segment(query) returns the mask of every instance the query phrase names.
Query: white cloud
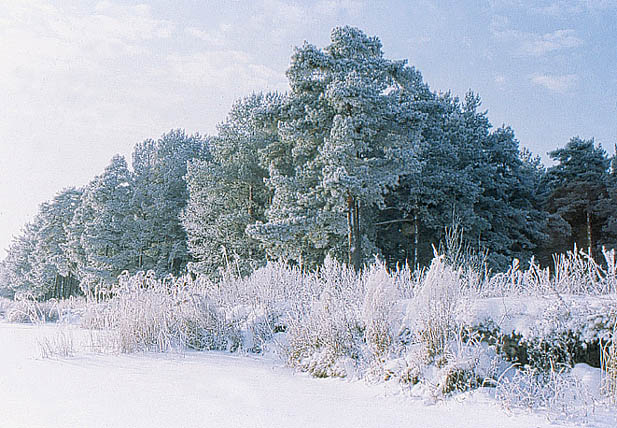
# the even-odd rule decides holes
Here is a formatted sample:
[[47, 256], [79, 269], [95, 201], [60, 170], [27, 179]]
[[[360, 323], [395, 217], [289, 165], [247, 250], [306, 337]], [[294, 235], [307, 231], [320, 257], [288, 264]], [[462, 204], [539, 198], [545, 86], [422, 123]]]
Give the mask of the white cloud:
[[320, 14], [332, 18], [344, 13], [352, 15], [357, 15], [361, 12], [365, 5], [365, 2], [360, 0], [319, 0], [313, 9]]
[[541, 56], [553, 51], [578, 47], [583, 44], [583, 41], [577, 37], [574, 30], [569, 29], [567, 30], [559, 30], [541, 35], [530, 33], [524, 34], [524, 39], [522, 42], [521, 51], [522, 53], [534, 56]]
[[555, 92], [564, 93], [572, 89], [575, 85], [578, 80], [578, 76], [575, 74], [559, 75], [541, 74], [537, 73], [530, 76], [530, 80], [535, 84], [543, 87], [547, 89]]
[[571, 16], [591, 11], [592, 12], [598, 11], [601, 12], [612, 9], [617, 11], [617, 3], [613, 0], [557, 0], [549, 4], [534, 8], [531, 10], [541, 13], [558, 17]]
[[509, 9], [523, 9], [527, 12], [548, 16], [557, 17], [569, 17], [588, 12], [613, 10], [617, 10], [617, 2], [614, 0], [538, 0], [531, 1], [527, 0], [489, 0], [489, 4], [491, 8], [500, 10]]
[[534, 56], [539, 57], [557, 51], [576, 48], [584, 44], [583, 40], [577, 36], [575, 30], [571, 29], [562, 29], [542, 34], [530, 32], [525, 32], [509, 28], [509, 21], [507, 17], [496, 15], [491, 22], [491, 31], [494, 37], [505, 42], [514, 44], [514, 53], [521, 56]]
[[186, 27], [185, 32], [190, 36], [206, 43], [213, 46], [223, 46], [225, 39], [221, 32], [213, 31], [208, 32], [199, 28], [193, 27]]
[[292, 2], [284, 0], [261, 0], [257, 7], [258, 13], [252, 17], [252, 23], [257, 31], [267, 33], [275, 40], [282, 40], [290, 34], [296, 34], [320, 21], [330, 21], [334, 23], [337, 19], [361, 16], [367, 4], [367, 0], [320, 0], [315, 3], [307, 2]]
[[259, 64], [249, 55], [243, 51], [231, 50], [213, 50], [184, 55], [170, 55], [168, 59], [169, 63], [169, 71], [173, 79], [181, 83], [200, 87], [219, 88], [225, 88], [236, 96], [244, 95], [252, 91], [269, 90], [286, 90], [286, 80], [284, 74], [276, 71], [264, 65]]

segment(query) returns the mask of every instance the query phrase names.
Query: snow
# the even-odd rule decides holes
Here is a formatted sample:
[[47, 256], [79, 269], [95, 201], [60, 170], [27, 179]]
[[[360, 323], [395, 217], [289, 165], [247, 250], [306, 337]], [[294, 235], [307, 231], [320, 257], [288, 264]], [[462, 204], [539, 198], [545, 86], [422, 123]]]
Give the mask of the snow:
[[553, 332], [582, 331], [586, 340], [593, 340], [610, 322], [610, 315], [615, 313], [617, 309], [617, 295], [591, 296], [563, 295], [558, 298], [554, 296], [541, 296], [499, 297], [476, 299], [465, 305], [465, 313], [461, 314], [461, 319], [465, 324], [475, 326], [493, 322], [505, 336], [516, 333], [524, 337], [547, 336]]
[[[81, 346], [87, 342], [88, 332], [72, 327], [19, 325], [0, 323], [0, 410], [0, 428], [106, 427], [184, 427], [338, 427], [489, 427], [543, 427], [568, 426], [615, 427], [615, 418], [599, 414], [586, 421], [555, 421], [543, 414], [524, 411], [506, 412], [492, 397], [490, 390], [486, 389], [435, 402], [411, 398], [389, 384], [369, 385], [362, 382], [336, 379], [315, 379], [295, 372], [276, 360], [252, 356], [215, 352], [198, 352], [154, 354], [112, 355], [91, 352]], [[57, 337], [71, 338], [77, 349], [74, 357], [42, 358], [40, 343]], [[597, 381], [597, 369], [577, 365], [576, 374], [592, 383]]]

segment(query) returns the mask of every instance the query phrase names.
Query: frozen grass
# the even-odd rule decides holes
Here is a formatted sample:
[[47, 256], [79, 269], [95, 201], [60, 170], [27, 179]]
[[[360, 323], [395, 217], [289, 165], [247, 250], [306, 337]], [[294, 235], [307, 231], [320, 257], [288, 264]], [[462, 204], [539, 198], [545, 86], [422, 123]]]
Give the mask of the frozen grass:
[[0, 297], [0, 319], [1, 319], [5, 318], [8, 311], [12, 306], [14, 301], [10, 301], [12, 300], [6, 298]]
[[82, 325], [87, 328], [108, 330], [110, 334], [100, 336], [96, 345], [101, 348], [123, 353], [148, 350], [161, 352], [176, 349], [225, 349], [231, 335], [224, 317], [217, 306], [210, 302], [206, 294], [199, 284], [188, 277], [157, 280], [150, 274], [140, 273], [134, 276], [122, 275], [117, 285], [110, 290], [110, 298], [103, 303], [90, 302], [87, 306], [82, 318]]
[[533, 368], [524, 368], [513, 372], [513, 376], [506, 376], [497, 384], [496, 397], [506, 409], [523, 408], [534, 410], [541, 410], [564, 419], [576, 420], [586, 420], [594, 411], [595, 407], [600, 404], [585, 384], [568, 370], [563, 368], [559, 370], [543, 371]]
[[60, 328], [51, 336], [47, 335], [38, 339], [38, 345], [41, 357], [44, 358], [50, 358], [59, 357], [63, 358], [75, 356], [76, 350], [75, 341], [72, 332], [67, 328]]
[[607, 340], [601, 345], [601, 366], [603, 375], [602, 382], [602, 389], [604, 394], [612, 404], [617, 404], [617, 324], [615, 324], [611, 333]]
[[496, 296], [495, 297], [529, 295], [541, 296], [552, 295], [614, 295], [617, 291], [617, 279], [615, 250], [603, 250], [604, 264], [599, 264], [585, 252], [575, 249], [565, 254], [554, 256], [554, 266], [552, 270], [548, 268], [542, 268], [532, 259], [527, 269], [523, 270], [519, 264], [518, 260], [514, 260], [508, 271], [487, 277], [478, 288], [478, 294], [485, 297]]

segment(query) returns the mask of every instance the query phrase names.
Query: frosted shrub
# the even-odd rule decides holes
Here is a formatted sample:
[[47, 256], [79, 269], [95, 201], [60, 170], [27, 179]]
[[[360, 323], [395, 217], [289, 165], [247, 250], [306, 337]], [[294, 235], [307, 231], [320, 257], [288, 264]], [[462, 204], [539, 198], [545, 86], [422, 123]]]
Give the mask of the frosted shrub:
[[362, 309], [362, 320], [365, 327], [364, 337], [368, 350], [373, 358], [379, 362], [384, 362], [394, 343], [394, 337], [396, 333], [393, 329], [396, 322], [396, 317], [402, 315], [394, 310], [401, 297], [397, 288], [394, 277], [388, 273], [384, 264], [377, 261], [364, 273], [366, 286]]
[[107, 340], [102, 346], [119, 352], [132, 352], [142, 350], [164, 351], [181, 348], [206, 349], [225, 349], [228, 338], [232, 336], [224, 316], [218, 309], [189, 277], [173, 278], [158, 280], [149, 274], [139, 273], [134, 276], [123, 274], [119, 279], [119, 283], [111, 289], [112, 297], [102, 307], [97, 304], [88, 321], [93, 325], [108, 329], [111, 333], [106, 336]]
[[602, 379], [602, 391], [612, 404], [617, 404], [617, 323], [613, 328], [611, 335], [601, 345], [600, 353], [601, 357]]
[[6, 315], [6, 319], [8, 322], [19, 323], [38, 323], [45, 322], [46, 318], [46, 315], [41, 306], [31, 295], [20, 295], [16, 299], [8, 310]]
[[463, 297], [460, 278], [460, 272], [456, 271], [449, 265], [445, 263], [443, 256], [436, 256], [429, 269], [419, 283], [418, 289], [407, 310], [406, 324], [413, 334], [416, 340], [425, 346], [429, 355], [435, 357], [446, 354], [452, 341], [456, 338], [460, 331], [460, 327], [456, 315]]
[[328, 258], [316, 276], [321, 286], [319, 291], [314, 295], [305, 295], [308, 299], [295, 302], [288, 315], [288, 359], [291, 365], [302, 369], [318, 377], [340, 376], [348, 376], [361, 359], [364, 328], [361, 319], [361, 310], [364, 287], [358, 275], [353, 270]]
[[279, 262], [271, 262], [242, 279], [229, 274], [218, 283], [204, 282], [204, 286], [207, 290], [209, 295], [226, 313], [227, 320], [231, 323], [238, 334], [236, 348], [252, 352], [262, 352], [277, 333], [281, 333], [287, 330], [288, 313], [295, 303], [310, 301], [317, 291], [315, 275], [301, 272], [299, 268], [290, 266]]
[[578, 418], [587, 416], [594, 406], [595, 402], [593, 397], [585, 385], [566, 368], [546, 372], [532, 368], [525, 368], [514, 371], [513, 375], [501, 377], [496, 389], [496, 398], [507, 408], [527, 408], [537, 410], [544, 410], [554, 415], [569, 418], [574, 417]]
[[424, 355], [410, 356], [407, 347], [411, 342], [409, 327], [403, 322], [408, 301], [412, 298], [418, 282], [422, 276], [420, 271], [411, 272], [407, 266], [394, 270], [388, 270], [383, 262], [376, 260], [374, 264], [369, 267], [363, 272], [362, 279], [365, 285], [365, 293], [362, 306], [362, 321], [364, 329], [364, 349], [366, 366], [365, 377], [374, 380], [387, 380], [394, 378], [403, 383], [414, 383], [418, 378]]

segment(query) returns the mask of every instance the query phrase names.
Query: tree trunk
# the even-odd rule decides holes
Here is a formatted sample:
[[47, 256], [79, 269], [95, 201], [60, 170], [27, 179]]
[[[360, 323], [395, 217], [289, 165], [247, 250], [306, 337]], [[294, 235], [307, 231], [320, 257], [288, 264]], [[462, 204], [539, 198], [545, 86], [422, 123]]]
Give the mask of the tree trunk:
[[59, 289], [58, 291], [59, 285], [59, 274], [56, 274], [54, 284], [53, 294], [52, 297], [57, 298], [59, 297]]
[[354, 238], [353, 265], [356, 270], [361, 269], [362, 257], [361, 241], [360, 228], [359, 201], [356, 198], [354, 208]]
[[361, 247], [360, 232], [359, 209], [359, 202], [352, 195], [348, 193], [347, 200], [347, 212], [348, 234], [348, 253], [349, 265], [358, 271], [361, 267], [362, 258]]
[[70, 297], [73, 293], [73, 283], [71, 273], [69, 272], [67, 277], [68, 287], [68, 297]]
[[348, 235], [348, 265], [352, 267], [352, 261], [353, 261], [352, 257], [353, 241], [353, 224], [352, 220], [353, 208], [353, 199], [349, 193], [347, 199], [347, 213]]
[[418, 240], [419, 242], [418, 233], [418, 223], [417, 204], [416, 207], [414, 211], [414, 248], [413, 265], [413, 269], [417, 269], [418, 267]]
[[249, 185], [248, 205], [248, 214], [252, 220], [253, 216], [253, 185]]
[[592, 248], [592, 233], [591, 220], [590, 211], [591, 210], [587, 209], [586, 216], [587, 240], [588, 246], [588, 253], [591, 254]]

